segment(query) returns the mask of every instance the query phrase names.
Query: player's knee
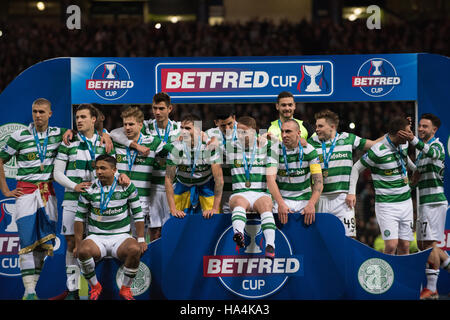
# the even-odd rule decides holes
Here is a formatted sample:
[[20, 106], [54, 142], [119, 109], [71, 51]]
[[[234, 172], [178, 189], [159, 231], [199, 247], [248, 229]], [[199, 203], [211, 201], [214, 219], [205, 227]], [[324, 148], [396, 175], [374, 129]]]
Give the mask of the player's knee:
[[127, 250], [127, 255], [130, 257], [139, 257], [141, 252], [140, 246], [136, 243], [129, 246]]

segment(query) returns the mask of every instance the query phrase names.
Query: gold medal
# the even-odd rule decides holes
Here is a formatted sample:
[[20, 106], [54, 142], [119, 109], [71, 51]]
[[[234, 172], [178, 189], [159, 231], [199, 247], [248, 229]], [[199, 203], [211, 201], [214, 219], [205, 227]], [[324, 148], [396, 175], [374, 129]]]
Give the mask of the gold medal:
[[95, 167], [95, 160], [92, 160], [91, 163], [91, 168], [94, 169]]
[[328, 177], [328, 170], [322, 170], [322, 174], [324, 178], [325, 176], [325, 178]]
[[40, 171], [43, 172], [44, 170], [44, 165], [42, 162], [40, 165]]
[[251, 186], [251, 182], [248, 180], [246, 180], [245, 185], [246, 188], [250, 188]]
[[405, 177], [403, 177], [403, 181], [406, 183], [404, 184], [408, 184], [409, 182], [409, 180], [407, 176]]

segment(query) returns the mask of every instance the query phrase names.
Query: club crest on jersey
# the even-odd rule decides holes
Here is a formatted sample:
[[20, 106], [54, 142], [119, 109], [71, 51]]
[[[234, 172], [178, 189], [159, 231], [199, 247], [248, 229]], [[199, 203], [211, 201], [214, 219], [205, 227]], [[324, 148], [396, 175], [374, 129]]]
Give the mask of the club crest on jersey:
[[92, 90], [101, 98], [107, 100], [116, 100], [124, 96], [128, 91], [130, 89], [134, 87], [134, 83], [127, 69], [120, 63], [113, 61], [108, 61], [97, 66], [92, 73], [91, 78], [86, 81], [86, 90]]
[[220, 236], [216, 244], [213, 255], [203, 257], [203, 277], [217, 277], [223, 286], [228, 290], [234, 294], [244, 298], [257, 299], [269, 296], [279, 291], [285, 284], [289, 277], [304, 276], [303, 255], [297, 255], [293, 253], [292, 248], [285, 234], [280, 230], [276, 229], [276, 256], [274, 260], [269, 259], [264, 257], [265, 243], [260, 219], [248, 219], [245, 229], [245, 247], [237, 251], [235, 243], [232, 239], [233, 235], [233, 231], [232, 226], [228, 227]]
[[356, 76], [352, 76], [352, 87], [358, 87], [367, 95], [373, 97], [381, 97], [388, 94], [397, 86], [401, 84], [401, 79], [392, 63], [385, 59], [381, 58], [373, 58], [364, 62], [360, 67]]

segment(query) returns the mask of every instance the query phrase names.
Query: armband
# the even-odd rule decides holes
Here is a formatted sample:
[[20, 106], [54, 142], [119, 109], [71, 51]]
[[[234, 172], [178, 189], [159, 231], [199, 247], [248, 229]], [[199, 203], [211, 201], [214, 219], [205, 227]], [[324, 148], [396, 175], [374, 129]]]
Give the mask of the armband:
[[321, 166], [320, 164], [314, 163], [316, 164], [311, 164], [310, 166], [310, 170], [311, 174], [320, 174], [322, 173]]

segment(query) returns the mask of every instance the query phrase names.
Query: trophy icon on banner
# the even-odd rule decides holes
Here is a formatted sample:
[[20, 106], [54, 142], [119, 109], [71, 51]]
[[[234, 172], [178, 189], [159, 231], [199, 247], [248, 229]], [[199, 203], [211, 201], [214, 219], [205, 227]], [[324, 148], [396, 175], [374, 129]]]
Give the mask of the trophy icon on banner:
[[383, 63], [383, 61], [381, 60], [374, 60], [372, 61], [371, 62], [373, 67], [375, 67], [375, 71], [371, 74], [375, 76], [381, 75], [380, 68]]
[[321, 90], [319, 86], [317, 85], [316, 81], [316, 77], [318, 77], [323, 71], [323, 65], [303, 65], [302, 68], [303, 68], [303, 72], [309, 76], [311, 80], [305, 91], [308, 92], [320, 92]]
[[115, 77], [113, 73], [116, 70], [117, 66], [116, 64], [111, 64], [107, 63], [106, 62], [105, 67], [108, 72], [107, 77], [106, 75], [106, 79], [115, 79]]
[[256, 236], [260, 234], [261, 232], [261, 224], [259, 220], [249, 220], [246, 225], [245, 228], [245, 232], [250, 238], [250, 242], [248, 246], [246, 248], [244, 252], [247, 253], [261, 253], [262, 251], [260, 247], [256, 243]]

